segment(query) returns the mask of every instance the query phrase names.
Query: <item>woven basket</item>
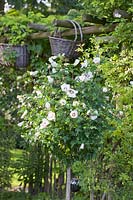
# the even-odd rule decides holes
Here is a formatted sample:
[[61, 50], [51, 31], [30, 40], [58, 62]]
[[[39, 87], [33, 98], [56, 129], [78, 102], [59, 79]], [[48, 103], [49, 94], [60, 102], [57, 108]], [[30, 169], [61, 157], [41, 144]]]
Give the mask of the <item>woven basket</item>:
[[29, 56], [28, 52], [27, 47], [26, 45], [20, 46], [22, 45], [18, 45], [4, 44], [0, 44], [0, 65], [7, 66], [14, 66], [21, 69], [21, 68], [25, 68], [29, 63]]
[[[75, 36], [74, 40], [70, 40], [61, 38], [60, 34], [59, 33], [57, 37], [57, 32], [58, 30], [55, 31], [53, 36], [50, 36], [49, 39], [52, 52], [52, 55], [57, 56], [59, 54], [63, 54], [68, 58], [75, 58], [79, 56], [79, 53], [76, 51], [79, 46], [82, 42], [83, 40], [83, 36], [82, 31], [80, 26], [77, 22], [70, 20], [66, 20], [70, 22], [71, 22], [74, 27], [75, 32]], [[77, 41], [77, 30], [79, 30], [80, 34], [80, 41]]]

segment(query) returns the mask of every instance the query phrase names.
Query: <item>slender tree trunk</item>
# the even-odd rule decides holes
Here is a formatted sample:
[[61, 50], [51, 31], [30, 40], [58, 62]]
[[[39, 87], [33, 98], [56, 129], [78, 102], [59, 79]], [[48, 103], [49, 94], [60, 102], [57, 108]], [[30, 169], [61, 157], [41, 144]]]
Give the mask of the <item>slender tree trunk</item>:
[[53, 189], [53, 198], [55, 196], [56, 190], [56, 161], [55, 157], [53, 162], [54, 166], [54, 173], [53, 171], [54, 175], [52, 176], [54, 176], [54, 180]]
[[53, 165], [51, 164], [53, 164], [52, 159], [52, 155], [51, 154], [50, 159], [49, 163], [50, 161], [49, 168], [49, 181], [50, 179], [49, 188], [49, 193], [52, 194], [52, 169]]
[[112, 200], [110, 192], [108, 194], [108, 200]]
[[100, 200], [105, 200], [106, 195], [105, 191], [102, 196], [102, 199]]
[[49, 179], [48, 181], [49, 175], [49, 156], [48, 152], [45, 152], [45, 161], [44, 174], [44, 192], [49, 193]]
[[37, 161], [35, 171], [35, 179], [34, 190], [35, 194], [36, 194], [42, 191], [42, 185], [43, 169], [43, 156], [42, 147], [38, 142], [38, 145], [37, 143], [35, 147], [36, 155], [36, 159]]
[[29, 180], [29, 185], [28, 190], [31, 195], [34, 193], [33, 182], [33, 175], [30, 175]]
[[53, 184], [52, 189], [53, 187], [52, 195], [52, 199], [56, 198], [55, 197], [56, 191], [56, 169], [55, 171], [56, 167], [56, 161], [54, 157], [53, 159]]
[[67, 176], [66, 189], [66, 200], [71, 200], [71, 189], [70, 185], [71, 177], [71, 169], [69, 166], [67, 169]]
[[92, 189], [90, 192], [90, 200], [94, 200], [94, 191]]
[[62, 185], [64, 184], [64, 172], [61, 172], [58, 177], [58, 196], [61, 200], [63, 197]]

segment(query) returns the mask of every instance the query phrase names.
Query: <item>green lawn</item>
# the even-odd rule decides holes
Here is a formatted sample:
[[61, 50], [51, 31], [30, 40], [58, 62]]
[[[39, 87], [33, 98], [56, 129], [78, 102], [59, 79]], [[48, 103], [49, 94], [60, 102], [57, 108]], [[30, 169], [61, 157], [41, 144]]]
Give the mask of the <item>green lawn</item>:
[[[12, 155], [12, 160], [15, 161], [18, 159], [20, 159], [22, 155], [23, 150], [17, 149], [15, 149], [11, 151]], [[18, 185], [22, 182], [18, 181], [18, 175], [16, 174], [14, 174], [12, 178], [12, 182], [11, 183], [12, 187], [20, 186]]]

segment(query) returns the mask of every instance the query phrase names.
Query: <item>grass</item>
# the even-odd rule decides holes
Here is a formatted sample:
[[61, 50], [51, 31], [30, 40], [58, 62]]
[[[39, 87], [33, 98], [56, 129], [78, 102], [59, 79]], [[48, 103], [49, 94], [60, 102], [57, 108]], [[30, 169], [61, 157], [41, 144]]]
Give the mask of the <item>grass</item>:
[[[24, 151], [19, 149], [15, 149], [11, 151], [12, 155], [12, 161], [15, 161], [21, 158], [23, 152]], [[20, 183], [22, 182], [18, 181], [18, 176], [16, 173], [14, 174], [13, 175], [11, 183], [12, 188], [20, 185]]]
[[19, 149], [15, 149], [11, 151], [12, 155], [12, 160], [16, 161], [17, 159], [21, 158], [23, 152], [24, 151]]

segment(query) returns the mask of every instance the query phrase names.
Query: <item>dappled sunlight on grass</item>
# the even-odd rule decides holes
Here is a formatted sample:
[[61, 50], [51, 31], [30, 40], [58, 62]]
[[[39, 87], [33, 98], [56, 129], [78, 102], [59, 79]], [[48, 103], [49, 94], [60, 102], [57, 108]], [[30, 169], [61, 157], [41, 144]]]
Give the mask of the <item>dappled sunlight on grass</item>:
[[[12, 155], [12, 161], [15, 161], [21, 158], [23, 150], [17, 149], [15, 149], [11, 151]], [[18, 180], [18, 174], [16, 173], [14, 173], [11, 181], [11, 187], [13, 188], [18, 186], [22, 183], [19, 181]], [[14, 168], [11, 169], [14, 170], [15, 170], [15, 166]]]

